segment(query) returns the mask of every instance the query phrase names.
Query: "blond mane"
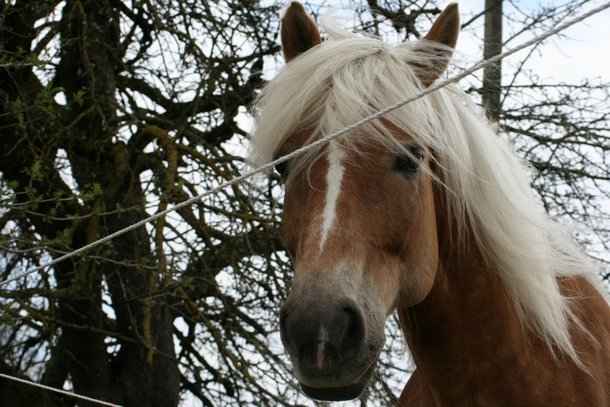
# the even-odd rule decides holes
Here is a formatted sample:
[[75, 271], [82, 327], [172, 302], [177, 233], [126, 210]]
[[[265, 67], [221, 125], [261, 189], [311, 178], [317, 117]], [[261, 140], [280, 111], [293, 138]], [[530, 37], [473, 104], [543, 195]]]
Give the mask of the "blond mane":
[[[444, 185], [451, 213], [465, 231], [470, 224], [480, 247], [497, 269], [514, 302], [522, 320], [540, 334], [550, 346], [555, 346], [577, 362], [578, 358], [567, 328], [572, 317], [569, 307], [569, 300], [560, 293], [557, 277], [589, 273], [595, 268], [572, 240], [569, 232], [548, 217], [530, 187], [527, 167], [514, 153], [509, 145], [499, 137], [468, 97], [455, 87], [447, 87], [388, 114], [386, 120], [407, 133], [417, 142], [433, 150], [437, 157], [440, 170], [438, 177]], [[439, 52], [429, 52], [434, 45], [421, 42], [390, 46], [376, 39], [357, 36], [326, 27], [329, 39], [290, 62], [264, 89], [256, 105], [258, 115], [252, 141], [251, 160], [257, 165], [269, 162], [288, 138], [300, 130], [308, 129], [315, 139], [349, 125], [378, 110], [417, 94], [421, 88], [417, 73], [435, 66]], [[343, 138], [341, 142], [349, 147], [356, 140], [376, 140], [396, 149], [390, 131], [384, 123], [376, 121]], [[320, 153], [314, 151], [299, 161], [304, 162]]]

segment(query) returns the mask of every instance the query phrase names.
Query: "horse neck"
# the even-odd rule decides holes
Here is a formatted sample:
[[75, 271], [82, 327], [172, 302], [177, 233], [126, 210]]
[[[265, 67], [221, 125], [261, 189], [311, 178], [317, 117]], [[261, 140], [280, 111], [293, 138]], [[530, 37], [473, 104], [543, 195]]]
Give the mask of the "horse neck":
[[485, 371], [518, 367], [528, 353], [527, 338], [513, 302], [493, 265], [486, 261], [472, 234], [467, 232], [459, 246], [451, 244], [450, 231], [454, 226], [437, 198], [437, 218], [439, 242], [439, 264], [432, 290], [422, 303], [410, 307], [397, 305], [403, 331], [419, 371], [431, 381], [434, 387], [445, 388], [475, 381], [485, 376]]

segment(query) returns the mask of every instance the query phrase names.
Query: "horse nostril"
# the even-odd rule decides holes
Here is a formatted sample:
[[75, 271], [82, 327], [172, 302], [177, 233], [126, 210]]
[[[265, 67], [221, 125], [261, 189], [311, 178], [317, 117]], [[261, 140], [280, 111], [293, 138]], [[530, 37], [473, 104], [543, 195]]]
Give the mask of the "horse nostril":
[[342, 310], [347, 319], [346, 328], [342, 345], [347, 349], [358, 349], [364, 340], [365, 330], [364, 323], [364, 319], [361, 312], [359, 310], [355, 305], [350, 304], [345, 306], [344, 306]]
[[287, 311], [285, 307], [280, 311], [280, 331], [283, 343], [301, 372], [307, 375], [329, 375], [336, 374], [344, 363], [352, 358], [356, 357], [362, 352], [365, 341], [365, 325], [363, 313], [354, 301], [344, 300], [331, 303], [301, 303]]

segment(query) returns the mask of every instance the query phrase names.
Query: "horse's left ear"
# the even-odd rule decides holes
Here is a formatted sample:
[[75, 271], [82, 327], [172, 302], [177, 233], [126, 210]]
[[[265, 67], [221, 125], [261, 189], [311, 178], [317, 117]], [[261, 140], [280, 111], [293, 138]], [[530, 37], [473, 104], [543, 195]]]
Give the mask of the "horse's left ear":
[[289, 62], [300, 54], [320, 43], [320, 33], [312, 17], [306, 13], [305, 9], [299, 2], [293, 1], [284, 12], [281, 21], [281, 39], [283, 51], [286, 62]]
[[447, 68], [457, 42], [460, 29], [460, 21], [458, 3], [451, 3], [445, 8], [437, 18], [429, 32], [423, 39], [444, 46], [443, 48], [425, 47], [423, 44], [422, 50], [428, 48], [438, 58], [434, 58], [434, 66], [422, 73], [421, 77], [422, 83], [426, 87], [430, 85], [444, 73]]

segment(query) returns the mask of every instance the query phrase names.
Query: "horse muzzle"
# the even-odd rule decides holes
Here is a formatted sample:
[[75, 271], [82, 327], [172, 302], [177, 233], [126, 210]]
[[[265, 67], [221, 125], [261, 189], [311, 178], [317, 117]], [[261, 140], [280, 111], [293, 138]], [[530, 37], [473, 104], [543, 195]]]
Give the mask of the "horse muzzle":
[[354, 301], [335, 292], [316, 291], [315, 297], [308, 288], [307, 293], [292, 292], [280, 315], [280, 330], [283, 343], [290, 356], [297, 379], [306, 395], [317, 400], [334, 401], [348, 400], [358, 397], [365, 388], [374, 369], [374, 365], [384, 339], [371, 340], [368, 334], [371, 330], [362, 307]]

